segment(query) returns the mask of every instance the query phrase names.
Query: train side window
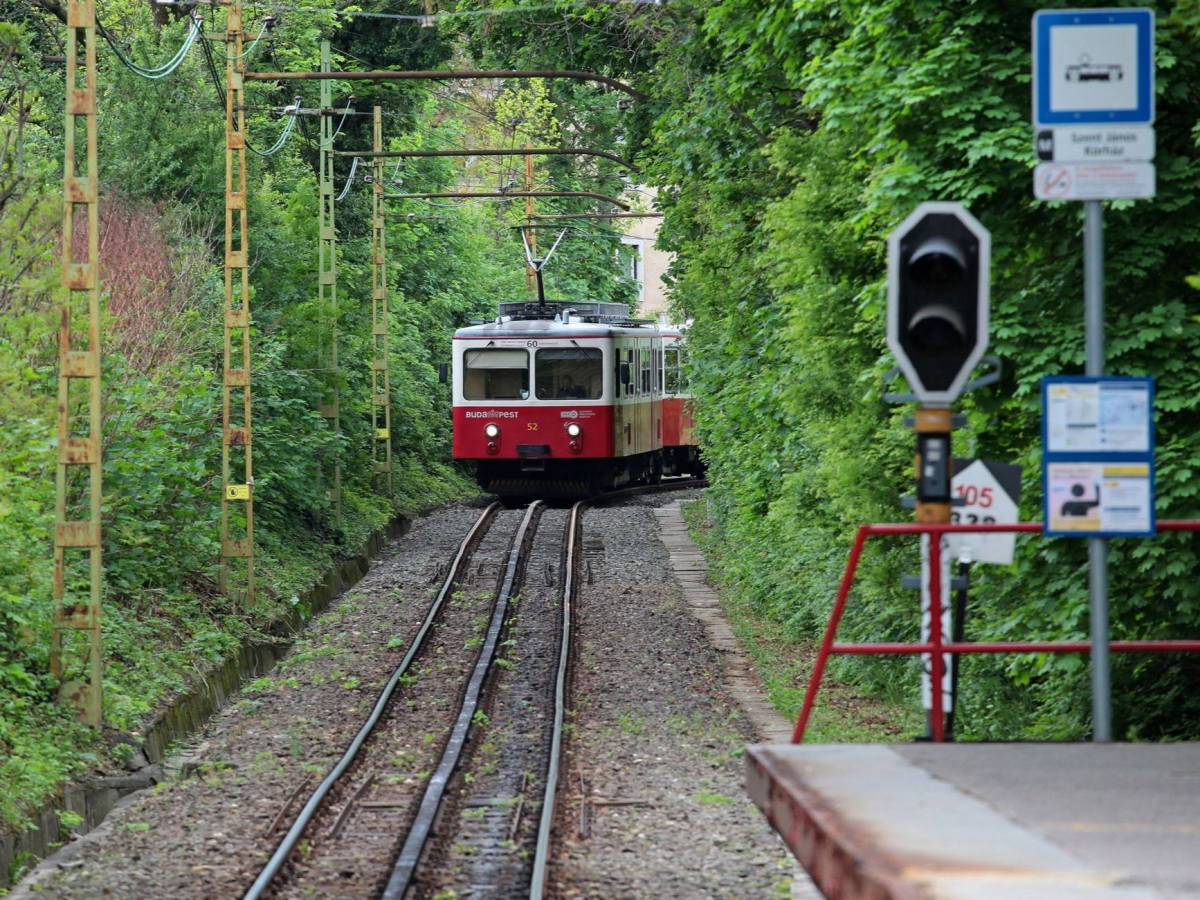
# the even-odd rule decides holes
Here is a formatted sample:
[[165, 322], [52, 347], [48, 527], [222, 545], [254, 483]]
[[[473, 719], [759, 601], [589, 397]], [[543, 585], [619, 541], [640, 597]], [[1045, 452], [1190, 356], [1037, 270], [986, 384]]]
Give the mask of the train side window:
[[482, 349], [465, 351], [463, 358], [464, 368], [463, 390], [464, 398], [470, 400], [523, 400], [529, 397], [529, 352], [523, 349]]
[[670, 394], [677, 394], [681, 391], [680, 367], [680, 354], [678, 348], [668, 348], [664, 351], [665, 363], [665, 393]]
[[651, 394], [651, 372], [652, 368], [651, 349], [647, 348], [642, 352], [641, 387], [644, 394]]

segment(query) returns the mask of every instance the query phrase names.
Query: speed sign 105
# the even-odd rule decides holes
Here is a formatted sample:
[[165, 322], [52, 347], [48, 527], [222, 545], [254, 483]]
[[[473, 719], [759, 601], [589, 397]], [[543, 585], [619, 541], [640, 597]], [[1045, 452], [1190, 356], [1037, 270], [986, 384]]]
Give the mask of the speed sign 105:
[[[1021, 467], [998, 462], [975, 460], [956, 460], [956, 472], [952, 480], [951, 492], [957, 503], [952, 512], [952, 524], [1015, 524], [1019, 519], [1018, 508], [1021, 473]], [[982, 534], [947, 534], [947, 545], [952, 557], [962, 561], [1001, 564], [1012, 564], [1015, 546], [1015, 533]]]

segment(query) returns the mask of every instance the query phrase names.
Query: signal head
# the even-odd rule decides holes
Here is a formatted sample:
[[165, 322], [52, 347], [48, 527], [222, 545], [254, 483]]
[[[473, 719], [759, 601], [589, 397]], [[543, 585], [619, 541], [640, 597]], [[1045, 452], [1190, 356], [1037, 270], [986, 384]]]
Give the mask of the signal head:
[[924, 203], [905, 220], [889, 237], [888, 320], [888, 343], [916, 395], [924, 402], [950, 403], [959, 395], [972, 369], [986, 350], [988, 334], [990, 259], [990, 234], [964, 207], [955, 203]]

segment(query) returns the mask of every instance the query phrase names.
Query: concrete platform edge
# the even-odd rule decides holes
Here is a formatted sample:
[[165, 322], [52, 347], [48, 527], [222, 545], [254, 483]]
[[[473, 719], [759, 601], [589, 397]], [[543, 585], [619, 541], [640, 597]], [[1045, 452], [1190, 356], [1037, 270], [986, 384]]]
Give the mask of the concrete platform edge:
[[812, 879], [817, 888], [826, 896], [857, 900], [921, 900], [921, 894], [915, 885], [905, 883], [898, 867], [872, 850], [868, 844], [853, 837], [851, 827], [817, 794], [792, 783], [790, 792], [780, 787], [786, 780], [776, 761], [765, 752], [771, 745], [752, 745], [747, 748], [746, 759], [747, 789], [751, 797]]

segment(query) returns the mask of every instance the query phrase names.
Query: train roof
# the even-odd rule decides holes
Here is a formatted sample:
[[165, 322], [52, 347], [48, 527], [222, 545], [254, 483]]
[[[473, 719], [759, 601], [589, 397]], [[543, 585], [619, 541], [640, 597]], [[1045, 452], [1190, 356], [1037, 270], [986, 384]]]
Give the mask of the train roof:
[[553, 337], [604, 337], [614, 335], [655, 335], [660, 333], [658, 325], [654, 320], [630, 318], [628, 305], [617, 303], [549, 301], [544, 303], [532, 302], [500, 303], [500, 315], [491, 322], [481, 322], [456, 330], [454, 339], [491, 339], [524, 336], [548, 338]]

